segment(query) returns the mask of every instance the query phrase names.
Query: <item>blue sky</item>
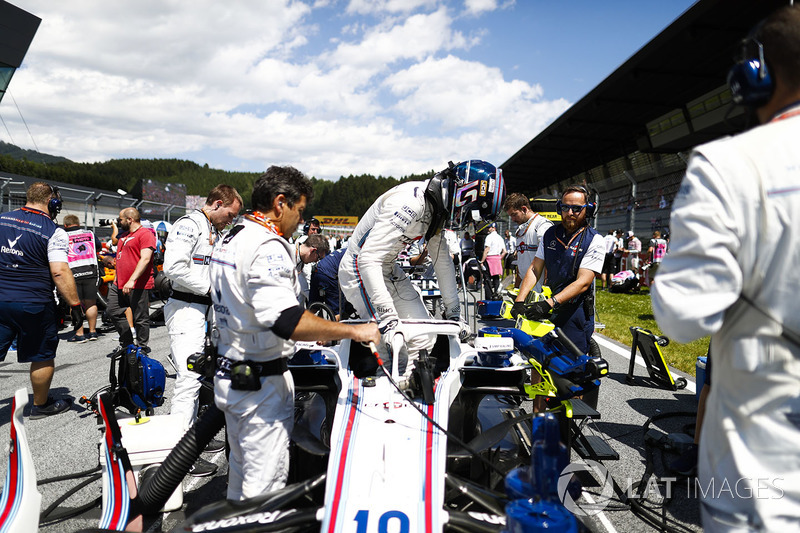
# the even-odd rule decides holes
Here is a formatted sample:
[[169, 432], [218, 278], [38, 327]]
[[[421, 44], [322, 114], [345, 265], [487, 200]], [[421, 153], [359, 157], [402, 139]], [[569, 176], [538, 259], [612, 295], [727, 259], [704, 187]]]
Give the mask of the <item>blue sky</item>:
[[[84, 162], [133, 157], [189, 159], [219, 169], [258, 172], [273, 164], [290, 164], [311, 176], [333, 179], [353, 173], [399, 176], [443, 168], [448, 161], [478, 158], [501, 164], [693, 4], [690, 0], [574, 2], [535, 0], [277, 0], [187, 1], [11, 0], [14, 4], [43, 19], [23, 65], [8, 87], [13, 96], [0, 102], [1, 140], [45, 152]], [[21, 120], [13, 101], [19, 105], [33, 140]]]

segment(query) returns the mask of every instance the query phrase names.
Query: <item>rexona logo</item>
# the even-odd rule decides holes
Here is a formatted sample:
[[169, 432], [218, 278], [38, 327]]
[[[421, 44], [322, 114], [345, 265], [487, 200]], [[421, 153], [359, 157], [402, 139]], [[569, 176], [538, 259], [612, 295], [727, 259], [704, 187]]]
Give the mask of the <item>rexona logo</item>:
[[8, 247], [4, 246], [0, 246], [0, 252], [8, 254], [16, 255], [21, 257], [24, 256], [24, 252], [20, 250], [14, 248], [21, 237], [20, 234], [16, 239], [7, 239], [9, 245]]
[[324, 226], [350, 226], [354, 227], [358, 224], [359, 217], [355, 216], [315, 216]]

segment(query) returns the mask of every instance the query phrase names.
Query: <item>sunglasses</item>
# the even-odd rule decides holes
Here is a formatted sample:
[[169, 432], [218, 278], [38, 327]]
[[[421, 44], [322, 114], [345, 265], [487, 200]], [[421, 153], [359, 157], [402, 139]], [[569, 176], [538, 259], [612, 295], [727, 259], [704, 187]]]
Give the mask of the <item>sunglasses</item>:
[[561, 207], [561, 211], [566, 213], [567, 212], [571, 210], [573, 214], [577, 214], [581, 212], [587, 206], [586, 204], [582, 205], [570, 205], [562, 204]]

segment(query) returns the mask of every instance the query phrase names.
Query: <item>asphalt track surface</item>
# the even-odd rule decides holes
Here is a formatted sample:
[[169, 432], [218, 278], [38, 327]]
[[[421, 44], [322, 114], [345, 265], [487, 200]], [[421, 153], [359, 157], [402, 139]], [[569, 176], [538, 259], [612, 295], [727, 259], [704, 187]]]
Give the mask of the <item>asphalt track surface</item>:
[[[109, 360], [106, 356], [118, 345], [116, 332], [105, 333], [99, 340], [82, 344], [66, 343], [71, 332], [65, 329], [61, 333], [51, 394], [57, 397], [70, 397], [75, 399], [71, 410], [53, 417], [36, 420], [27, 419], [31, 404], [25, 410], [25, 422], [38, 480], [94, 469], [99, 465], [98, 443], [100, 436], [95, 416], [78, 403], [78, 399], [108, 384]], [[646, 382], [647, 372], [641, 364], [635, 366], [636, 386], [626, 385], [630, 348], [597, 334], [597, 339], [611, 370], [601, 386], [598, 410], [602, 415], [589, 430], [603, 436], [620, 455], [620, 460], [603, 462], [622, 491], [641, 478], [645, 470], [646, 451], [643, 426], [649, 417], [661, 413], [696, 410], [693, 378], [686, 376], [690, 384], [685, 390], [671, 391]], [[200, 507], [225, 497], [227, 471], [224, 453], [202, 455], [220, 466], [215, 476], [203, 478], [186, 477], [183, 482], [185, 503], [180, 510], [164, 514], [145, 522], [145, 532], [170, 531]], [[584, 505], [589, 497], [595, 500], [602, 487], [585, 476], [586, 490], [596, 493], [584, 496], [578, 503], [595, 515], [587, 519], [593, 531], [626, 532], [657, 531], [615, 501], [611, 500], [600, 514]], [[679, 531], [699, 531], [699, 501], [694, 481], [678, 480], [671, 482], [672, 501], [666, 507], [666, 516]], [[27, 365], [16, 363], [13, 351], [0, 366], [0, 439], [8, 443], [13, 392], [20, 388], [30, 389]], [[174, 371], [168, 361], [170, 344], [164, 325], [151, 328], [151, 355], [159, 359], [168, 371], [166, 402], [155, 414], [167, 414], [174, 381]], [[99, 506], [77, 517], [41, 527], [43, 532], [71, 532], [99, 526], [100, 510]], [[60, 505], [55, 513], [87, 503], [101, 496], [101, 482], [96, 480]], [[40, 487], [43, 511], [81, 480], [45, 484]], [[676, 432], [693, 425], [693, 417], [679, 417], [654, 422], [651, 426], [666, 432]], [[660, 454], [656, 452], [654, 462], [657, 473], [664, 475]], [[3, 446], [2, 469], [3, 477], [7, 468], [7, 447]], [[655, 500], [655, 486], [649, 486], [650, 501]], [[580, 461], [576, 453], [572, 452], [571, 461]], [[673, 370], [674, 375], [684, 375]]]

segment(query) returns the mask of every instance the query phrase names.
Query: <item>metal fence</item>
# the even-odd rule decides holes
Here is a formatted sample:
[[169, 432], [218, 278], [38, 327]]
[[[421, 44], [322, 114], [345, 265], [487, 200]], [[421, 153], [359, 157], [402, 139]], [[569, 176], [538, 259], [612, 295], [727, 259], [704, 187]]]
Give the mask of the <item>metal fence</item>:
[[[104, 219], [116, 219], [123, 208], [134, 207], [139, 211], [142, 218], [150, 220], [154, 222], [164, 220], [171, 222], [184, 215], [187, 211], [186, 207], [177, 205], [145, 200], [141, 200], [122, 194], [106, 191], [100, 191], [59, 185], [58, 188], [62, 198], [63, 205], [61, 215], [70, 214], [75, 214], [82, 220], [85, 227], [90, 228], [94, 231], [105, 225], [99, 222]], [[0, 212], [15, 210], [25, 205], [26, 201], [26, 193], [28, 186], [36, 180], [0, 176]]]

